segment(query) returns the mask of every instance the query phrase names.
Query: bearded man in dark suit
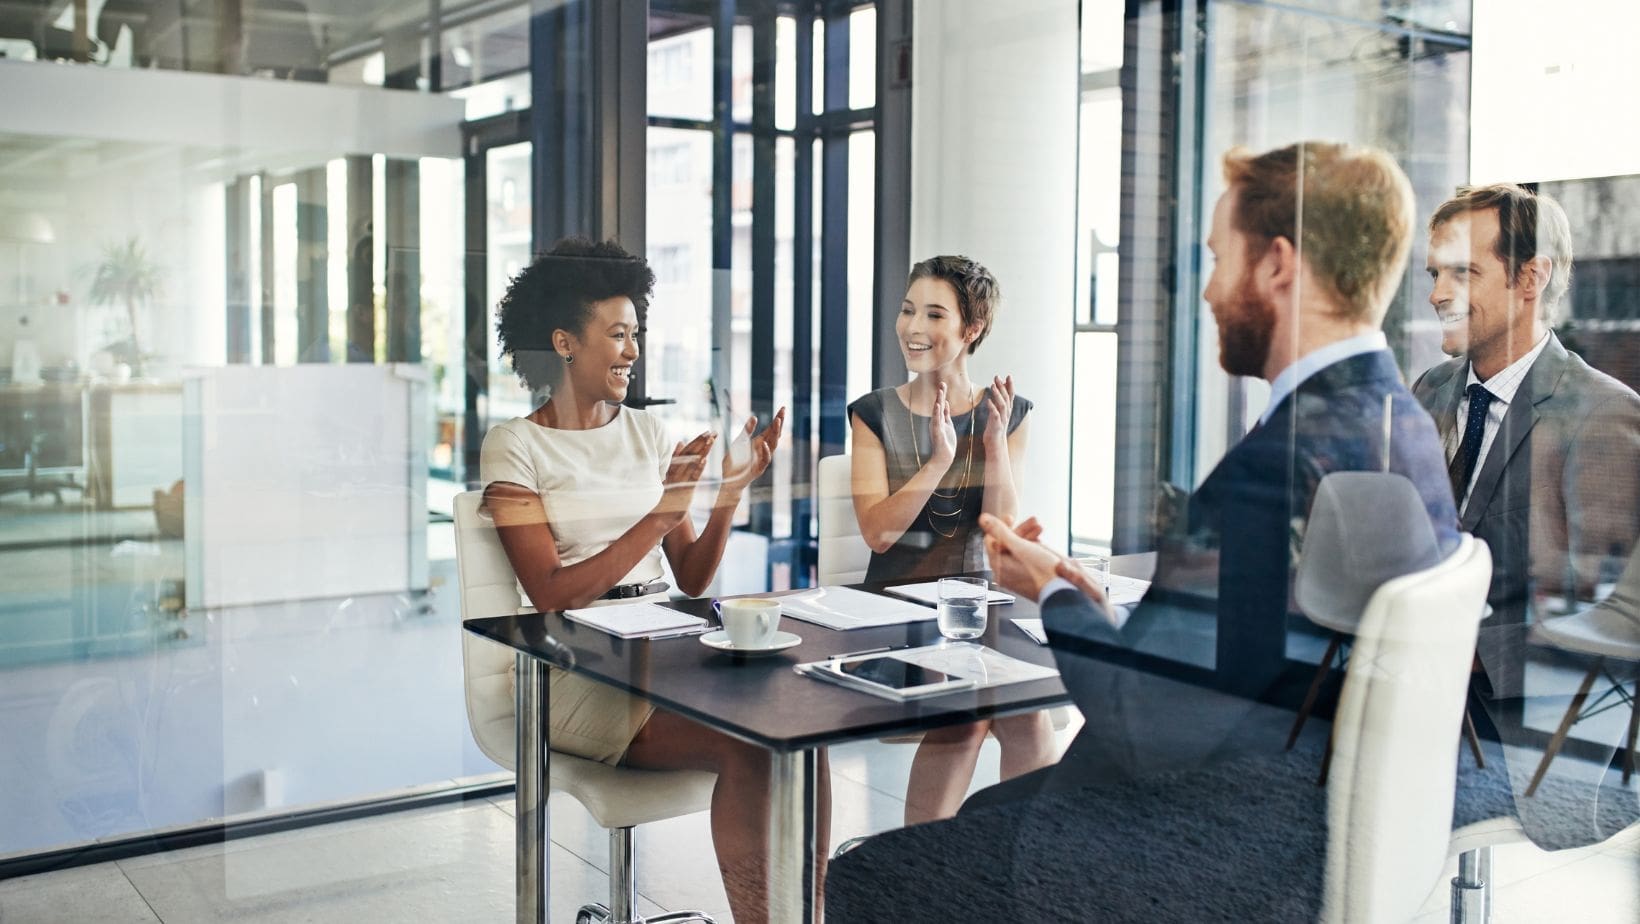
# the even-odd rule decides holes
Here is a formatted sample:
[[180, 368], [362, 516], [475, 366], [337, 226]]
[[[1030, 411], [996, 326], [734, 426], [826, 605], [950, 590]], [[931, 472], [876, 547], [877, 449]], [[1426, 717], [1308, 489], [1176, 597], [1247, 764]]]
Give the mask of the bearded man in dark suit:
[[[1185, 882], [1159, 889], [1140, 882], [1147, 864], [1168, 868], [1159, 843], [1116, 848], [1134, 861], [1068, 882], [1038, 881], [1057, 860], [1044, 842], [1094, 853], [1123, 836], [1101, 812], [1161, 812], [1185, 788], [1194, 813], [1236, 813], [1242, 795], [1211, 783], [1179, 786], [1177, 773], [1218, 769], [1247, 754], [1280, 755], [1285, 722], [1271, 722], [1268, 704], [1288, 667], [1286, 645], [1294, 567], [1316, 485], [1330, 472], [1389, 470], [1411, 481], [1442, 553], [1457, 547], [1456, 515], [1435, 426], [1404, 385], [1380, 326], [1405, 270], [1415, 219], [1411, 185], [1392, 159], [1377, 150], [1309, 141], [1257, 155], [1235, 150], [1223, 159], [1227, 190], [1217, 203], [1208, 243], [1216, 262], [1203, 296], [1214, 314], [1224, 370], [1270, 382], [1270, 402], [1255, 428], [1226, 454], [1192, 497], [1175, 533], [1160, 540], [1155, 583], [1131, 615], [1107, 606], [1100, 589], [1066, 558], [1038, 543], [1034, 520], [1015, 528], [994, 518], [982, 519], [996, 582], [1038, 604], [1063, 680], [1087, 722], [1059, 763], [976, 794], [954, 820], [880, 836], [834, 863], [827, 907], [850, 920], [931, 920], [926, 892], [899, 906], [883, 876], [927, 875], [944, 842], [966, 845], [940, 874], [939, 906], [965, 906], [972, 919], [1029, 919], [1058, 910], [1088, 919], [1309, 918], [1319, 909], [1326, 820], [1311, 764], [1297, 781], [1268, 781], [1296, 795], [1271, 835], [1286, 842], [1260, 857], [1289, 856], [1279, 870], [1242, 868], [1235, 843], [1214, 845], [1215, 858], [1232, 857], [1222, 882], [1195, 860]], [[1198, 670], [1153, 671], [1156, 656], [1178, 661], [1205, 627], [1213, 647]], [[1271, 819], [1248, 817], [1248, 832]]]

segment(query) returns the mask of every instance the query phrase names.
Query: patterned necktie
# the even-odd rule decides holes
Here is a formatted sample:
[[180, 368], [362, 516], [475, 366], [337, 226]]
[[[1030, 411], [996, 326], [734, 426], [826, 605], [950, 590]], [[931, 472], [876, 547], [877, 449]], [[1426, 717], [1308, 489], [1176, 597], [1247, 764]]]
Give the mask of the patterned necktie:
[[1469, 384], [1467, 391], [1469, 406], [1466, 424], [1461, 442], [1449, 465], [1449, 475], [1455, 502], [1461, 510], [1481, 449], [1489, 406], [1494, 396], [1480, 384]]

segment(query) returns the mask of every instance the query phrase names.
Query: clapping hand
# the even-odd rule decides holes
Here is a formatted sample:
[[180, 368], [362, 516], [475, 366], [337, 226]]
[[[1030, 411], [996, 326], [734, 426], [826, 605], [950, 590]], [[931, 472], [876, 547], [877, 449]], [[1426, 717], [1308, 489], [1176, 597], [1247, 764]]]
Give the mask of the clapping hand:
[[783, 406], [763, 432], [755, 435], [756, 417], [749, 417], [742, 432], [725, 451], [722, 462], [722, 490], [735, 492], [735, 499], [738, 500], [738, 493], [763, 473], [770, 463], [782, 433], [786, 410]]
[[986, 392], [986, 403], [988, 407], [988, 418], [983, 436], [987, 458], [1006, 457], [1007, 449], [1008, 427], [1011, 421], [1015, 392], [1011, 376], [1004, 377], [994, 377], [992, 385]]
[[696, 487], [699, 483], [706, 467], [708, 454], [716, 439], [716, 434], [709, 430], [698, 435], [686, 443], [680, 442], [675, 445], [663, 483], [662, 497], [656, 508], [656, 513], [680, 522], [687, 513]]
[[938, 388], [930, 417], [930, 438], [931, 448], [929, 461], [942, 476], [956, 458], [957, 434], [952, 418], [946, 385], [942, 382]]

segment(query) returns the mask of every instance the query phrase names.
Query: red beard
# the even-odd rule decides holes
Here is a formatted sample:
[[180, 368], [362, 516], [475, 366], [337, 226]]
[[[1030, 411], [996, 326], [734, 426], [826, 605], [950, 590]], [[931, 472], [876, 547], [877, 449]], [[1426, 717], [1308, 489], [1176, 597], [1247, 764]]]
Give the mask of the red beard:
[[1244, 273], [1237, 293], [1230, 305], [1218, 313], [1218, 327], [1221, 367], [1230, 375], [1261, 377], [1268, 358], [1276, 320], [1274, 309], [1260, 298], [1253, 289], [1251, 275], [1249, 271]]

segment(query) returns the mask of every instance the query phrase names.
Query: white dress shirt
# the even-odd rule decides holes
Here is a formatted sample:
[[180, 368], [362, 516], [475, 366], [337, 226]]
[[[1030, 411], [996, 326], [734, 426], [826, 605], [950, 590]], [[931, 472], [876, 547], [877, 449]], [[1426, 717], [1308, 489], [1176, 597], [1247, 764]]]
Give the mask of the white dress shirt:
[[1258, 421], [1264, 425], [1283, 400], [1306, 380], [1322, 370], [1334, 364], [1361, 354], [1388, 349], [1387, 339], [1380, 329], [1332, 343], [1307, 353], [1281, 371], [1272, 382], [1268, 404]]
[[[1459, 516], [1463, 515], [1468, 503], [1470, 493], [1485, 461], [1511, 403], [1534, 363], [1547, 345], [1549, 334], [1545, 333], [1530, 351], [1484, 382], [1478, 378], [1472, 363], [1468, 365], [1465, 393], [1470, 385], [1479, 384], [1492, 395], [1485, 422], [1479, 454], [1459, 506]], [[1468, 398], [1458, 400], [1455, 412], [1455, 424], [1448, 432], [1444, 443], [1445, 455], [1449, 464], [1454, 457], [1463, 439], [1470, 403]]]

